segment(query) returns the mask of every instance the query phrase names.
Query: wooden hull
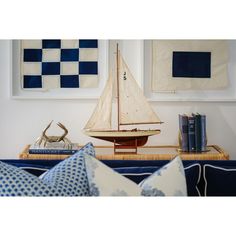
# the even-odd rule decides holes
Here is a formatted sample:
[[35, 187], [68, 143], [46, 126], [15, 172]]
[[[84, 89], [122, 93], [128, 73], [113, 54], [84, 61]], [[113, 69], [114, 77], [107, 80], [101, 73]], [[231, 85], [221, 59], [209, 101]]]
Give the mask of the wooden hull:
[[117, 144], [122, 145], [131, 146], [135, 146], [137, 143], [137, 146], [144, 146], [147, 142], [149, 136], [155, 135], [160, 133], [160, 130], [125, 130], [117, 131], [113, 130], [111, 131], [85, 131], [85, 134], [89, 136], [107, 141]]

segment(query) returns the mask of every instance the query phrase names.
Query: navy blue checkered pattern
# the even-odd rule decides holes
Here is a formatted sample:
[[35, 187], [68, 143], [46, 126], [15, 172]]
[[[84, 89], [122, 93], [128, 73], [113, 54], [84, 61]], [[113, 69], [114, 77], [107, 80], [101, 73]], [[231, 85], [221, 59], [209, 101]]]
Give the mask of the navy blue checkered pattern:
[[48, 89], [49, 84], [53, 88], [59, 86], [56, 88], [79, 88], [81, 83], [81, 75], [85, 80], [86, 77], [93, 78], [92, 76], [98, 76], [98, 60], [97, 56], [98, 44], [98, 40], [59, 40], [56, 39], [52, 40], [37, 40], [37, 45], [34, 40], [22, 40], [22, 50], [23, 54], [22, 59], [22, 78], [23, 80], [22, 85], [24, 89], [37, 89], [44, 88]]

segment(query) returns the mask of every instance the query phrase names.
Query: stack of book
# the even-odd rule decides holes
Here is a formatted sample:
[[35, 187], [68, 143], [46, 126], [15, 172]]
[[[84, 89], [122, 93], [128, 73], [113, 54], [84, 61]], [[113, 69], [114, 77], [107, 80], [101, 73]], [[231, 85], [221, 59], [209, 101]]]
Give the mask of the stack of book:
[[181, 141], [180, 144], [180, 148], [182, 152], [205, 152], [206, 150], [207, 141], [206, 134], [206, 115], [203, 115], [198, 113], [196, 114], [192, 114], [191, 116], [183, 115], [179, 115], [179, 123], [180, 137]]

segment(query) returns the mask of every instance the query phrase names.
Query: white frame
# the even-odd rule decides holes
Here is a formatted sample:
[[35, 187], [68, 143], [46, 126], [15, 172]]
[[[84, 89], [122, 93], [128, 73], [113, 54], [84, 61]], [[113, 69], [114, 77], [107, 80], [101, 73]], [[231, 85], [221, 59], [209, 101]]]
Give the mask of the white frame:
[[[236, 102], [236, 80], [234, 79], [236, 76], [236, 40], [229, 40], [229, 47], [230, 59], [228, 68], [229, 74], [229, 87], [225, 89], [221, 90], [212, 90], [196, 91], [196, 90], [169, 92], [163, 92], [155, 93], [151, 91], [151, 71], [152, 61], [151, 40], [143, 40], [143, 45], [144, 55], [143, 59], [144, 77], [144, 93], [148, 100], [152, 102], [193, 102]], [[230, 62], [235, 61], [235, 64]]]
[[10, 95], [12, 99], [97, 99], [99, 98], [104, 87], [108, 76], [108, 40], [98, 40], [99, 56], [98, 62], [99, 72], [99, 83], [98, 88], [83, 88], [59, 89], [55, 89], [47, 91], [29, 91], [21, 89], [20, 66], [20, 40], [11, 40], [10, 44], [11, 64], [11, 74]]

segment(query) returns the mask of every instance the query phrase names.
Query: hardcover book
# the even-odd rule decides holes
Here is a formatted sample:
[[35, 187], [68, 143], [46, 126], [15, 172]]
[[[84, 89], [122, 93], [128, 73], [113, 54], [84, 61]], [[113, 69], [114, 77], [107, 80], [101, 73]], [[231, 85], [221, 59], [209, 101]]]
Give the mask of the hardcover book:
[[188, 116], [188, 133], [189, 135], [188, 134], [189, 141], [188, 139], [189, 143], [189, 152], [195, 152], [196, 150], [195, 135], [195, 118], [194, 116], [190, 116], [189, 118]]
[[29, 149], [29, 154], [64, 154], [72, 154], [76, 153], [79, 149], [78, 144], [74, 143], [72, 144], [72, 148], [70, 149], [66, 148], [64, 144], [65, 143], [50, 143], [43, 147], [36, 145], [32, 144]]
[[202, 133], [201, 125], [202, 127], [201, 120], [201, 115], [197, 113], [198, 114], [194, 115], [195, 119], [195, 138], [196, 152], [199, 152], [203, 151], [201, 150], [202, 146], [202, 138], [201, 131]]
[[180, 147], [183, 152], [187, 152], [189, 151], [188, 142], [188, 119], [187, 115], [179, 115], [179, 127], [181, 138], [181, 145]]
[[206, 115], [201, 115], [201, 141], [202, 139], [201, 146], [201, 151], [206, 151], [207, 142], [206, 127]]

